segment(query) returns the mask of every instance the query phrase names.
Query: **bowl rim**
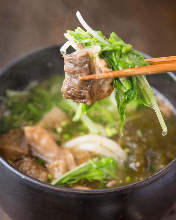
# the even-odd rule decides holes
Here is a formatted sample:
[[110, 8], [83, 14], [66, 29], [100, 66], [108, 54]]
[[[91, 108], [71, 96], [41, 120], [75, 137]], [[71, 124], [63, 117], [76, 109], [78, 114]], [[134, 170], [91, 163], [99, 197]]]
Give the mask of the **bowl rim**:
[[[142, 186], [150, 184], [156, 180], [167, 174], [170, 169], [176, 165], [176, 158], [174, 159], [166, 166], [159, 171], [150, 176], [145, 178], [142, 180], [126, 185], [112, 188], [108, 189], [102, 189], [86, 190], [82, 190], [70, 188], [55, 186], [52, 185], [47, 183], [42, 182], [27, 175], [22, 173], [10, 164], [1, 156], [0, 157], [0, 165], [2, 164], [3, 165], [9, 170], [23, 181], [24, 181], [28, 184], [33, 185], [37, 188], [41, 190], [48, 191], [55, 193], [63, 192], [64, 193], [81, 194], [85, 195], [85, 194], [89, 195], [100, 194], [112, 193], [117, 192], [122, 192], [124, 191], [142, 187]], [[31, 50], [30, 52], [23, 54], [25, 55], [20, 56], [8, 63], [5, 67], [0, 70], [0, 77], [6, 73], [9, 69], [23, 60], [29, 56], [46, 50], [58, 47], [58, 53], [61, 44], [57, 44], [59, 45], [51, 45], [47, 47], [43, 47], [38, 49]], [[173, 72], [168, 72], [168, 74], [175, 82], [176, 80], [176, 76]], [[152, 58], [148, 54], [141, 52], [145, 58]]]

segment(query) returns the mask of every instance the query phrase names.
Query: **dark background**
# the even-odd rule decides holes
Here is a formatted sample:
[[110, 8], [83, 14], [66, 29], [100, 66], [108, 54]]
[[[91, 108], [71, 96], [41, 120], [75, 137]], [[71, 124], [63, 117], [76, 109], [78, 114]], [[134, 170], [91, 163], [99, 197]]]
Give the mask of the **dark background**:
[[96, 29], [102, 30], [106, 35], [113, 31], [114, 31], [121, 37], [131, 44], [137, 49], [147, 53], [153, 56], [161, 56], [176, 55], [176, 0], [93, 0], [23, 0], [0, 0], [0, 70], [8, 63], [20, 56], [34, 49], [64, 42], [63, 34], [66, 30], [75, 28], [78, 24], [77, 20], [74, 13], [79, 9], [83, 16], [90, 26]]
[[[155, 57], [162, 56], [176, 55], [176, 0], [93, 0], [23, 0], [0, 0], [0, 69], [4, 68], [7, 64], [21, 56], [35, 49], [44, 47], [55, 44], [61, 43], [65, 41], [63, 35], [66, 30], [75, 28], [78, 24], [75, 14], [76, 10], [80, 10], [83, 16], [90, 26], [97, 30], [101, 30], [106, 34], [115, 31], [118, 35], [131, 44], [137, 49], [149, 54]], [[8, 219], [5, 214], [0, 212], [0, 219], [4, 220]]]

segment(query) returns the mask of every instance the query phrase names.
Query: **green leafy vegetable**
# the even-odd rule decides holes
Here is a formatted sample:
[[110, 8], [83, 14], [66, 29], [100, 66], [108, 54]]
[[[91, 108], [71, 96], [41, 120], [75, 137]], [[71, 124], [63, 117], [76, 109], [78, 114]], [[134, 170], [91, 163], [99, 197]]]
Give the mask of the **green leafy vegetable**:
[[[109, 68], [113, 70], [119, 70], [136, 67], [148, 65], [143, 56], [139, 53], [133, 49], [131, 45], [127, 44], [121, 39], [113, 32], [109, 35], [111, 36], [107, 39], [100, 31], [95, 31], [87, 25], [82, 17], [78, 11], [76, 14], [80, 22], [86, 30], [85, 31], [79, 27], [74, 30], [75, 31], [68, 30], [65, 36], [73, 47], [75, 48], [75, 43], [81, 45], [86, 48], [92, 48], [95, 52], [95, 56], [99, 56], [105, 60]], [[113, 84], [115, 91], [115, 97], [120, 118], [120, 128], [122, 132], [122, 130], [124, 123], [127, 105], [132, 101], [136, 101], [141, 104], [141, 103], [154, 109], [161, 125], [163, 131], [163, 135], [167, 133], [167, 128], [157, 104], [155, 100], [153, 92], [150, 87], [145, 77], [146, 76], [134, 76], [132, 77], [122, 78], [118, 78], [114, 79]], [[83, 111], [83, 107], [81, 104], [74, 119], [77, 120], [79, 119]]]
[[[75, 103], [70, 100], [62, 99], [61, 93], [60, 91], [63, 80], [63, 77], [59, 75], [52, 77], [46, 81], [39, 83], [33, 83], [23, 90], [7, 90], [6, 97], [2, 99], [3, 104], [5, 107], [5, 109], [0, 120], [0, 134], [4, 133], [11, 129], [19, 127], [23, 125], [32, 125], [36, 123], [55, 105], [67, 113], [68, 118], [72, 119], [75, 113], [80, 108], [79, 104]], [[63, 140], [73, 137], [76, 133], [80, 135], [86, 134], [88, 132], [95, 134], [101, 134], [107, 136], [111, 136], [116, 135], [118, 131], [117, 127], [119, 126], [119, 119], [116, 113], [116, 109], [114, 105], [108, 97], [107, 99], [101, 100], [97, 102], [88, 109], [90, 110], [86, 112], [87, 106], [83, 104], [81, 111], [87, 114], [81, 114], [81, 121], [75, 121], [71, 124], [67, 122], [62, 121], [59, 126], [53, 129], [53, 132], [60, 133]]]
[[103, 183], [104, 182], [110, 179], [116, 179], [117, 177], [117, 164], [114, 159], [113, 159], [109, 157], [105, 157], [107, 158], [95, 159], [89, 160], [88, 162], [80, 165], [66, 173], [62, 176], [56, 180], [51, 183], [53, 185], [58, 185], [62, 186], [71, 185], [80, 181], [81, 180], [87, 181], [89, 182], [98, 181]]
[[[6, 109], [3, 113], [2, 117], [0, 120], [0, 133], [2, 133], [6, 132], [10, 129], [13, 128], [17, 128], [26, 123], [29, 125], [35, 124], [37, 122], [42, 118], [44, 114], [57, 104], [58, 100], [61, 99], [61, 95], [62, 94], [58, 95], [58, 80], [55, 79], [58, 77], [52, 77], [47, 83], [47, 81], [40, 84], [31, 85], [27, 88], [26, 89], [21, 91], [17, 91], [7, 90], [6, 94], [6, 98], [4, 104]], [[60, 81], [60, 87], [62, 82], [63, 81]]]
[[101, 125], [96, 123], [86, 114], [81, 114], [79, 113], [80, 109], [80, 105], [79, 105], [76, 103], [70, 100], [66, 100], [66, 102], [71, 108], [69, 109], [72, 109], [75, 113], [76, 111], [76, 114], [73, 119], [73, 122], [75, 122], [75, 117], [77, 117], [77, 114], [80, 114], [80, 119], [84, 126], [88, 129], [90, 133], [95, 134], [104, 134], [105, 132]]
[[82, 114], [83, 113], [87, 111], [89, 107], [85, 104], [83, 104], [81, 103], [78, 108], [78, 110], [77, 110], [75, 115], [73, 119], [73, 121], [78, 121], [80, 118]]

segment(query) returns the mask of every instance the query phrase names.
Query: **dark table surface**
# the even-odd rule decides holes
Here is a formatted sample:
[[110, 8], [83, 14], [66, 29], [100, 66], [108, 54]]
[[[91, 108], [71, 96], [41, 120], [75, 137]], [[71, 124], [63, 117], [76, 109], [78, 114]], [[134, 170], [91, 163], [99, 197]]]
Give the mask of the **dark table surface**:
[[[2, 69], [9, 63], [18, 57], [35, 49], [64, 42], [63, 33], [68, 29], [72, 29], [78, 26], [78, 23], [75, 14], [76, 10], [80, 10], [80, 11], [89, 25], [96, 29], [102, 30], [107, 36], [110, 32], [114, 31], [125, 40], [133, 45], [137, 49], [149, 54], [155, 57], [162, 56], [176, 55], [176, 0], [90, 0], [54, 0], [50, 1], [46, 0], [19, 0], [15, 1], [11, 0], [0, 0], [0, 69]], [[0, 219], [7, 220], [8, 218], [1, 211], [0, 215]]]

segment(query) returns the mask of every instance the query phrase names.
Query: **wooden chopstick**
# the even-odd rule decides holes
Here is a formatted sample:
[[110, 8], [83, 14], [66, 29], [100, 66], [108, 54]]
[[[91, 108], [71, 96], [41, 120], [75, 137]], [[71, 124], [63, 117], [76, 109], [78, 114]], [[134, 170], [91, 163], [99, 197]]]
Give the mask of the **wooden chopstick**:
[[80, 77], [80, 80], [102, 79], [107, 79], [118, 77], [124, 77], [142, 75], [147, 75], [154, 74], [165, 73], [171, 71], [176, 71], [176, 56], [171, 56], [169, 57], [162, 57], [158, 58], [144, 59], [151, 65], [138, 67], [136, 68], [132, 68], [121, 70], [107, 72], [99, 74], [89, 75]]
[[176, 62], [176, 56], [167, 56], [169, 57], [165, 57], [153, 58], [145, 59], [145, 61], [151, 64], [157, 64], [165, 62]]

